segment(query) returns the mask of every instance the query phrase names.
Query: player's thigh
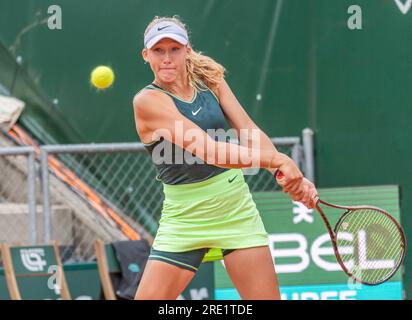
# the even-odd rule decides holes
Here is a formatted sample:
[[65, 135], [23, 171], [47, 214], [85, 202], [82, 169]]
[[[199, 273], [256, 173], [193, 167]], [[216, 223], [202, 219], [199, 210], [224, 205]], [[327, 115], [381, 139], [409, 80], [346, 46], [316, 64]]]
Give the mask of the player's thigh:
[[161, 300], [165, 299], [172, 300], [177, 298], [184, 290], [195, 274], [195, 272], [161, 261], [155, 260], [148, 260], [135, 296], [135, 300], [153, 300], [151, 299]]
[[257, 247], [242, 249], [237, 249], [230, 253], [224, 256], [224, 260], [225, 266], [230, 278], [238, 291], [242, 299], [280, 299], [279, 288], [273, 260], [268, 246]]

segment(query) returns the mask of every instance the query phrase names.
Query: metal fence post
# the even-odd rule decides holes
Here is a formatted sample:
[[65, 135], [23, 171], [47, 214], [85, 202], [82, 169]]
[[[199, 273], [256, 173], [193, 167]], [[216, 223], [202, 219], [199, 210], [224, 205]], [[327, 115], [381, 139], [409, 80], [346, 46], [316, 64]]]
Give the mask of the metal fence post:
[[291, 151], [291, 156], [292, 158], [295, 162], [298, 167], [301, 167], [301, 157], [300, 155], [301, 151], [301, 147], [299, 143], [293, 145]]
[[43, 198], [44, 230], [44, 243], [50, 243], [51, 239], [51, 220], [50, 197], [49, 181], [48, 160], [48, 151], [41, 147], [41, 169]]
[[313, 130], [309, 128], [305, 128], [302, 132], [303, 138], [303, 142], [304, 162], [305, 174], [306, 178], [314, 183], [315, 181], [314, 160], [314, 147], [313, 138], [314, 134]]
[[37, 241], [37, 221], [36, 198], [36, 185], [35, 162], [35, 156], [34, 150], [29, 154], [28, 161], [28, 203], [30, 231], [31, 242], [34, 246]]

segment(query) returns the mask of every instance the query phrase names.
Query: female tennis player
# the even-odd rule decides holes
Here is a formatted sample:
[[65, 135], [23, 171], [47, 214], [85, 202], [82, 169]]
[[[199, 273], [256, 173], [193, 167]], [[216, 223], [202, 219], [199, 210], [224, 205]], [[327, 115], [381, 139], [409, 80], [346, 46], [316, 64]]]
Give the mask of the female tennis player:
[[[135, 95], [133, 102], [137, 133], [150, 154], [158, 172], [157, 179], [162, 182], [165, 197], [158, 230], [152, 246], [151, 252], [135, 297], [137, 299], [176, 299], [190, 282], [202, 261], [211, 261], [223, 259], [227, 271], [242, 299], [280, 299], [277, 279], [269, 246], [268, 236], [244, 178], [241, 168], [260, 167], [268, 170], [273, 174], [278, 168], [284, 175], [283, 191], [288, 193], [293, 200], [300, 201], [310, 208], [316, 191], [312, 183], [305, 179], [293, 160], [278, 151], [265, 133], [251, 120], [234, 95], [224, 78], [224, 68], [212, 59], [195, 51], [191, 47], [186, 27], [177, 17], [155, 18], [145, 29], [142, 55], [145, 62], [149, 63], [154, 75], [154, 81]], [[213, 130], [223, 130], [229, 126], [241, 136], [241, 132], [246, 130], [247, 136], [239, 145], [222, 140], [220, 135], [212, 136]], [[260, 142], [256, 149], [256, 139]]]

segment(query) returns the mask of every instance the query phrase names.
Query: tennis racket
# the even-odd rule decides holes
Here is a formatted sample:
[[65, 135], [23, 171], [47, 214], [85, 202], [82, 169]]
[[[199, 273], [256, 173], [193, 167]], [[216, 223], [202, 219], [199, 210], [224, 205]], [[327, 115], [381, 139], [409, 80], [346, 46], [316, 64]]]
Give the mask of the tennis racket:
[[[393, 276], [401, 265], [405, 256], [406, 248], [406, 242], [403, 230], [399, 224], [389, 213], [382, 209], [377, 207], [367, 205], [361, 206], [345, 206], [333, 204], [322, 200], [317, 196], [313, 199], [315, 207], [326, 225], [337, 261], [345, 273], [356, 281], [366, 285], [377, 285], [385, 282]], [[333, 230], [328, 219], [324, 213], [325, 207], [343, 210], [343, 212]], [[276, 174], [276, 179], [282, 179], [283, 175], [279, 170]]]

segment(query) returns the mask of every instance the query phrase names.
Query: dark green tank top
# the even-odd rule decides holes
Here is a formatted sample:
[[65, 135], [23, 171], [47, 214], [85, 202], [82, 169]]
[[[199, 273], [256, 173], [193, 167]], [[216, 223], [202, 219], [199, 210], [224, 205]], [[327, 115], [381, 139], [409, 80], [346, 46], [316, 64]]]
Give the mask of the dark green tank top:
[[[156, 179], [164, 183], [173, 185], [191, 183], [206, 180], [223, 172], [229, 170], [227, 169], [204, 163], [198, 158], [175, 144], [163, 139], [145, 145], [156, 167], [158, 175]], [[184, 101], [170, 93], [155, 85], [152, 84], [145, 87], [143, 90], [147, 89], [158, 90], [167, 94], [172, 98], [177, 109], [187, 118], [196, 124], [205, 131], [209, 129], [221, 130], [215, 134], [208, 134], [217, 141], [230, 141], [225, 131], [230, 128], [227, 122], [218, 100], [212, 91], [208, 88], [204, 91], [197, 91], [192, 101]], [[165, 157], [166, 149], [168, 154], [172, 153], [171, 157]], [[168, 160], [165, 164], [164, 158]], [[189, 158], [189, 162], [184, 160]]]

